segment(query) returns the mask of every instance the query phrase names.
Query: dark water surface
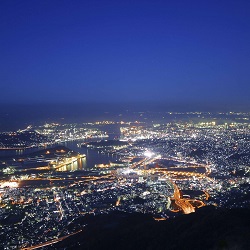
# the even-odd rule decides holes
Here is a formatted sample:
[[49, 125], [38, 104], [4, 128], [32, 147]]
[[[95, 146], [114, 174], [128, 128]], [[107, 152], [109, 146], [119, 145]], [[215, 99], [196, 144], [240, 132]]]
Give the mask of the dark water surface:
[[[14, 131], [25, 128], [29, 125], [41, 125], [45, 123], [57, 122], [58, 123], [73, 123], [92, 122], [100, 120], [125, 121], [130, 121], [153, 122], [161, 121], [166, 122], [176, 120], [185, 120], [202, 118], [196, 115], [186, 114], [183, 113], [190, 111], [210, 111], [200, 107], [187, 105], [178, 107], [178, 106], [163, 104], [157, 104], [149, 102], [147, 103], [117, 103], [119, 104], [111, 103], [95, 103], [61, 104], [0, 104], [0, 131]], [[169, 114], [169, 112], [174, 112], [172, 111], [185, 112], [178, 114]], [[211, 116], [209, 115], [204, 118], [208, 118]]]
[[[67, 142], [59, 145], [67, 146], [66, 147], [72, 150], [81, 154], [85, 154], [87, 159], [83, 159], [82, 164], [83, 169], [87, 169], [91, 168], [95, 166], [95, 164], [107, 164], [111, 162], [115, 161], [119, 159], [117, 156], [109, 154], [105, 154], [101, 153], [96, 150], [92, 149], [89, 149], [85, 147], [78, 147], [78, 145], [79, 141], [73, 141], [71, 142]], [[31, 148], [33, 149], [17, 150], [0, 150], [0, 157], [4, 157], [15, 156], [35, 152], [41, 150], [38, 148]], [[49, 146], [45, 148], [49, 148], [53, 146]], [[59, 144], [55, 145], [54, 146], [59, 146], [57, 145]]]

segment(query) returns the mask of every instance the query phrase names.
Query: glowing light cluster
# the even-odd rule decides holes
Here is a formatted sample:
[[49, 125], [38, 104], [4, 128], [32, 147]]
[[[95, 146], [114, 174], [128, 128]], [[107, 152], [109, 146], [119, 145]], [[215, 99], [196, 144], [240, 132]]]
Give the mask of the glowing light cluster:
[[144, 153], [144, 157], [145, 156], [149, 158], [150, 158], [155, 154], [153, 152], [149, 151], [145, 151]]
[[11, 182], [8, 181], [1, 183], [0, 186], [2, 188], [8, 187], [13, 188], [17, 188], [18, 186], [18, 182]]

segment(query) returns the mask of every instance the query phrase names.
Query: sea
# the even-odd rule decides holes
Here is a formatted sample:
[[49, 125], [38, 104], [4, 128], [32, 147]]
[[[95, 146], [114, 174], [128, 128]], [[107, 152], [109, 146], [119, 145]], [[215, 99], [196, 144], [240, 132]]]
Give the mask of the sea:
[[[28, 126], [37, 126], [52, 122], [61, 124], [94, 122], [99, 121], [116, 121], [133, 122], [137, 121], [145, 124], [164, 123], [178, 121], [193, 121], [203, 119], [203, 121], [214, 119], [215, 115], [211, 116], [208, 112], [207, 115], [188, 114], [184, 112], [189, 111], [182, 109], [183, 113], [172, 113], [169, 111], [181, 111], [178, 107], [156, 104], [142, 103], [138, 104], [134, 103], [126, 104], [104, 103], [85, 103], [43, 104], [34, 104], [0, 104], [0, 132], [12, 131], [16, 131], [20, 129], [24, 129]], [[94, 150], [77, 147], [79, 141], [65, 143], [66, 146], [73, 150], [82, 154], [86, 154], [86, 167], [90, 168], [97, 164], [103, 163], [105, 164], [111, 161], [118, 160], [115, 156], [102, 154], [99, 152]], [[0, 151], [0, 157], [11, 156], [37, 151], [39, 149], [28, 149], [26, 150], [16, 150]], [[119, 129], [116, 128], [116, 131], [112, 131], [106, 126], [111, 139], [119, 137]], [[229, 122], [228, 117], [218, 115], [217, 121], [225, 122]], [[114, 125], [111, 129], [115, 129]], [[229, 119], [233, 118], [231, 115]]]
[[[120, 121], [128, 121], [153, 122], [172, 121], [176, 119], [180, 120], [193, 119], [196, 117], [184, 114], [176, 116], [168, 113], [173, 111], [180, 112], [195, 111], [199, 111], [200, 106], [186, 105], [181, 107], [172, 105], [152, 103], [148, 102], [148, 103], [96, 103], [66, 103], [62, 104], [54, 103], [40, 104], [36, 103], [32, 104], [0, 104], [0, 132], [7, 131], [15, 131], [19, 129], [23, 129], [30, 125], [36, 125], [54, 122], [59, 123], [75, 123], [101, 121], [105, 120]], [[202, 111], [209, 111], [204, 107]]]
[[[83, 104], [36, 104], [30, 105], [26, 104], [16, 105], [0, 105], [0, 132], [5, 132], [16, 131], [24, 129], [30, 125], [34, 127], [48, 123], [56, 123], [63, 124], [78, 123], [78, 124], [90, 122], [109, 120], [114, 121], [129, 120], [131, 119], [136, 120], [138, 114], [133, 112], [129, 115], [127, 109], [114, 107], [111, 105], [101, 105], [90, 103], [85, 103]], [[59, 144], [69, 148], [79, 153], [87, 155], [83, 168], [91, 168], [98, 164], [106, 164], [120, 159], [117, 156], [104, 154], [96, 150], [80, 147], [79, 146], [80, 141], [71, 141]], [[43, 148], [31, 148], [33, 149], [13, 150], [0, 150], [0, 157], [7, 157], [31, 153], [39, 150]], [[109, 135], [109, 139], [119, 138], [119, 128], [115, 126], [110, 127], [106, 125], [105, 130]], [[58, 146], [56, 145], [49, 145], [48, 147]]]

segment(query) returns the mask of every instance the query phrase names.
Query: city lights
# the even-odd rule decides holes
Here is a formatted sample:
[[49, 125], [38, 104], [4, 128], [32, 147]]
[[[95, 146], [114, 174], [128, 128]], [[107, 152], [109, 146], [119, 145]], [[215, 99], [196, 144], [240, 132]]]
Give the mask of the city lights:
[[153, 157], [154, 155], [154, 153], [150, 151], [146, 151], [144, 152], [144, 156], [145, 156], [149, 158]]

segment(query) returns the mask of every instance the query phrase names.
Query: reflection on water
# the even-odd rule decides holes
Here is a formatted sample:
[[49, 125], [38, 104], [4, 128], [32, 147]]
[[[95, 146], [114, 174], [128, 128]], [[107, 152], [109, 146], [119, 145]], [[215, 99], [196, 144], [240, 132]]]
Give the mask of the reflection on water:
[[118, 160], [118, 157], [115, 155], [107, 154], [103, 154], [99, 152], [96, 150], [89, 149], [84, 147], [82, 148], [80, 148], [78, 147], [76, 142], [69, 142], [64, 144], [64, 146], [65, 146], [75, 151], [75, 152], [79, 152], [81, 154], [85, 154], [86, 156], [85, 160], [83, 157], [82, 165], [82, 169], [87, 169], [92, 168], [97, 164], [107, 164], [114, 161]]
[[61, 171], [62, 172], [67, 171], [71, 171], [82, 170], [87, 168], [86, 163], [86, 157], [83, 157], [78, 159], [72, 163], [68, 164], [66, 164], [62, 167], [57, 169], [57, 171]]
[[[15, 149], [0, 150], [0, 157], [9, 157], [20, 156], [24, 154], [28, 154], [31, 153], [44, 149], [48, 148], [46, 147], [41, 147], [39, 148], [20, 149], [17, 150]], [[48, 146], [48, 147], [52, 147], [56, 145], [50, 145], [52, 146]]]
[[[100, 153], [96, 150], [94, 150], [86, 148], [81, 148], [77, 146], [77, 142], [78, 144], [79, 142], [73, 141], [71, 142], [60, 144], [78, 153], [86, 155], [86, 157], [81, 159], [81, 162], [75, 162], [72, 164], [67, 164], [70, 166], [64, 166], [65, 169], [69, 169], [66, 171], [70, 171], [88, 169], [92, 168], [97, 164], [107, 164], [116, 160], [118, 160], [118, 157], [110, 154], [109, 155]], [[38, 151], [44, 148], [31, 148], [33, 149], [15, 150], [4, 150], [0, 151], [0, 157], [17, 156], [24, 154], [27, 154]], [[51, 145], [45, 148], [50, 148], [56, 146], [58, 146], [58, 144], [56, 145]]]

